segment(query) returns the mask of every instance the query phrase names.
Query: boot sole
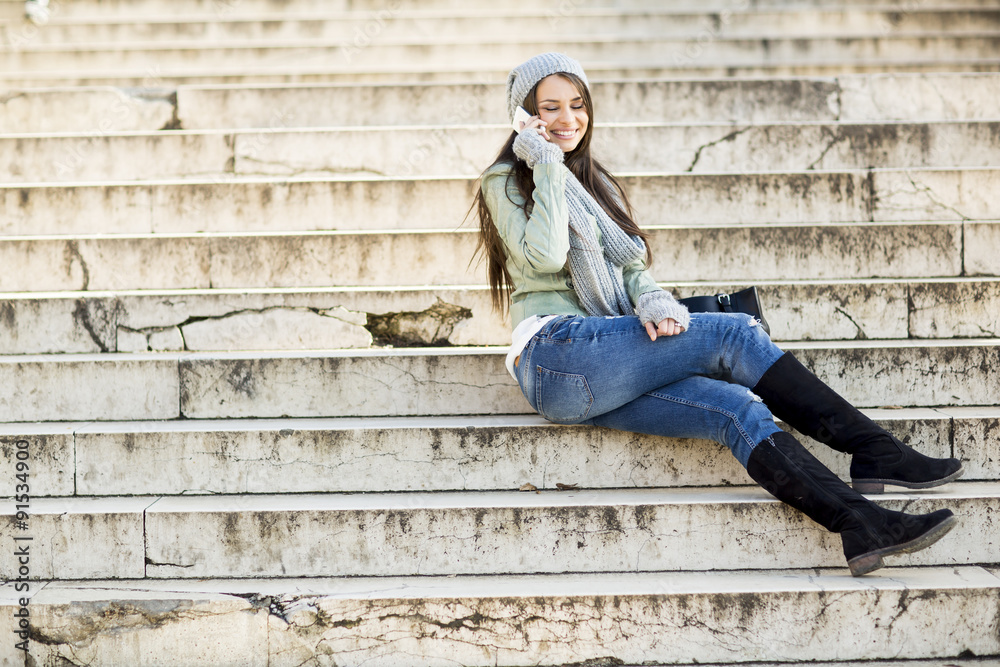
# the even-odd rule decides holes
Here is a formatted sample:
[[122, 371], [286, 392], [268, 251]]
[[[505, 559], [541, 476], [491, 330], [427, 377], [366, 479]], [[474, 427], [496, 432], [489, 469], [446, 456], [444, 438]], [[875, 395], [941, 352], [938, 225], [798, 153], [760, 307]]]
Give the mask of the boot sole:
[[925, 489], [937, 487], [956, 480], [964, 474], [964, 466], [944, 478], [923, 482], [907, 482], [899, 480], [887, 479], [856, 479], [852, 478], [852, 488], [859, 493], [866, 494], [880, 494], [884, 493], [884, 488], [886, 484], [912, 489]]
[[902, 544], [881, 548], [849, 560], [848, 563], [852, 576], [858, 577], [871, 572], [884, 566], [883, 557], [892, 555], [916, 552], [930, 546], [943, 537], [959, 523], [958, 517], [952, 515], [936, 525], [923, 534], [912, 540]]

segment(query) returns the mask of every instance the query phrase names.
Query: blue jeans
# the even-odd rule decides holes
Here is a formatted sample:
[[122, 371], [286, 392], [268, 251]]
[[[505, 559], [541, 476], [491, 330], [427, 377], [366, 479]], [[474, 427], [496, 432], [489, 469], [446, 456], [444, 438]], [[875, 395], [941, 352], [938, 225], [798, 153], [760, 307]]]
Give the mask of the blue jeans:
[[688, 331], [652, 341], [636, 316], [608, 317], [561, 316], [547, 323], [530, 341], [519, 357], [517, 368], [518, 381], [525, 398], [538, 413], [550, 421], [565, 424], [592, 424], [626, 431], [662, 436], [711, 439], [727, 446], [744, 467], [754, 446], [779, 430], [768, 408], [748, 388], [755, 386], [765, 371], [783, 354], [750, 316], [743, 314], [693, 313]]

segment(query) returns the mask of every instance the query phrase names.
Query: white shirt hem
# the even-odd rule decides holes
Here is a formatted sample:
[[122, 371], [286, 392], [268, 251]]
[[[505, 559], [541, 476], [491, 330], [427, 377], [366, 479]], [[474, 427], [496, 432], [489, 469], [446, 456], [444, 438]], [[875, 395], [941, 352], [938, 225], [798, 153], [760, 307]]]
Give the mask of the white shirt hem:
[[521, 353], [531, 339], [545, 324], [559, 315], [552, 315], [542, 316], [534, 315], [523, 320], [512, 332], [512, 343], [507, 355], [505, 363], [506, 367], [512, 378], [517, 379], [515, 372], [514, 361]]

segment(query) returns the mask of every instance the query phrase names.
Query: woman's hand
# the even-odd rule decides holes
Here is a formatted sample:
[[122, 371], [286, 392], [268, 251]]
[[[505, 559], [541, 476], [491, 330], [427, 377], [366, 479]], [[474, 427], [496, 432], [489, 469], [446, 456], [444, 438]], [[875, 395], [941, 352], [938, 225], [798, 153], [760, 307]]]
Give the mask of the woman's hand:
[[546, 128], [546, 123], [537, 116], [532, 116], [515, 139], [513, 145], [515, 155], [526, 163], [532, 169], [538, 164], [558, 163], [563, 161], [564, 157], [562, 149], [556, 144], [550, 141]]
[[682, 333], [686, 330], [673, 319], [669, 318], [661, 321], [658, 326], [654, 329], [652, 322], [646, 322], [645, 327], [651, 340], [655, 341], [658, 335], [669, 336]]
[[551, 141], [551, 140], [546, 130], [547, 123], [541, 119], [539, 115], [531, 116], [527, 122], [522, 123], [522, 132], [530, 130], [534, 130], [546, 141]]

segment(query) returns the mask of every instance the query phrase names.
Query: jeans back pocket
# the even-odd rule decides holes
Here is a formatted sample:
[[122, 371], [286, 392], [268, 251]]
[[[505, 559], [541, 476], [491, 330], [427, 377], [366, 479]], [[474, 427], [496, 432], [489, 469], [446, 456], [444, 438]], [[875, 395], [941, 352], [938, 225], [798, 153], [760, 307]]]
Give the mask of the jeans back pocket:
[[583, 375], [563, 373], [550, 370], [536, 365], [537, 372], [536, 385], [536, 408], [539, 414], [551, 421], [559, 423], [571, 423], [586, 420], [593, 402], [593, 397], [586, 379]]

